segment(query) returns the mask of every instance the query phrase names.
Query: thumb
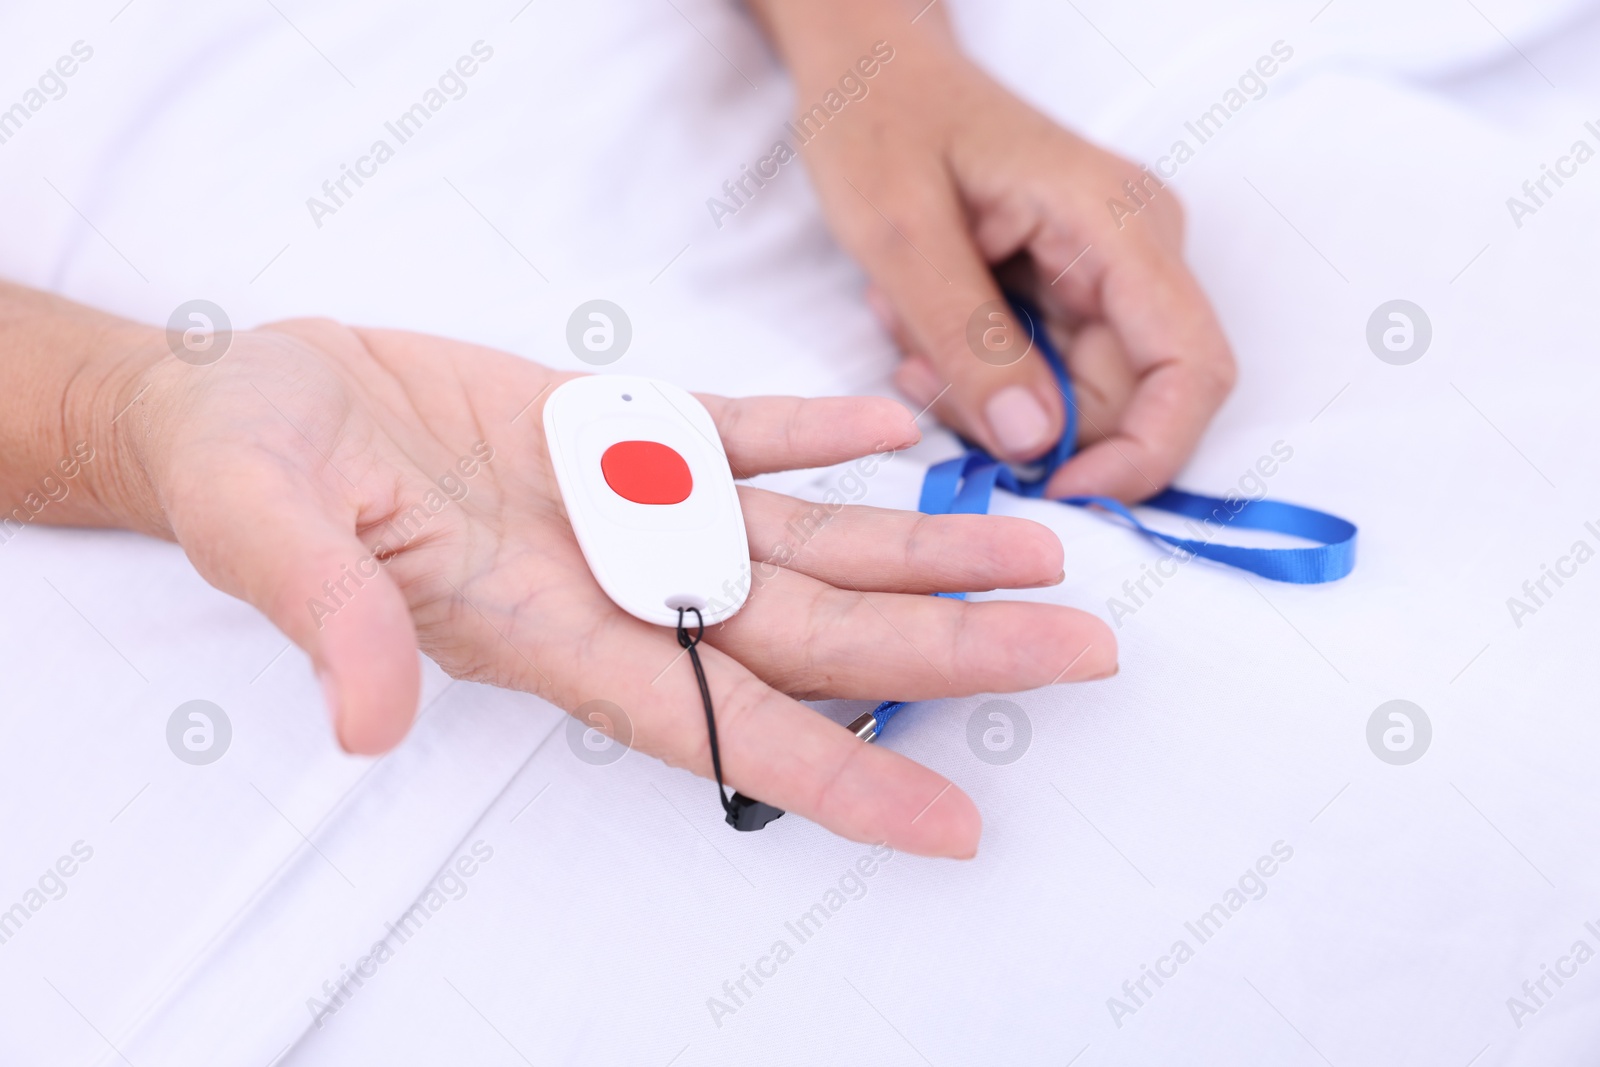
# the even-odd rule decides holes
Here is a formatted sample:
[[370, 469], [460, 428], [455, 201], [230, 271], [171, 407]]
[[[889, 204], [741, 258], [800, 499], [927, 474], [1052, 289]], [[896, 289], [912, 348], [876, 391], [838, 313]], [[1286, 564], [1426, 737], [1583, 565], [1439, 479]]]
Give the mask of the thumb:
[[421, 683], [416, 636], [407, 601], [374, 553], [356, 537], [354, 508], [315, 497], [286, 470], [235, 470], [216, 482], [197, 509], [173, 509], [173, 531], [200, 572], [211, 584], [254, 605], [311, 658], [320, 681], [338, 743], [348, 752], [373, 755], [389, 750], [403, 738], [415, 715]]
[[863, 219], [863, 227], [882, 231], [862, 242], [860, 256], [880, 295], [874, 301], [909, 358], [896, 380], [918, 404], [931, 405], [940, 419], [997, 456], [1018, 462], [1037, 458], [1058, 440], [1064, 425], [1063, 403], [1049, 368], [1033, 343], [1032, 324], [1018, 317], [1002, 297], [988, 265], [972, 240], [965, 214], [952, 189], [948, 185], [924, 197], [885, 198], [876, 217]]

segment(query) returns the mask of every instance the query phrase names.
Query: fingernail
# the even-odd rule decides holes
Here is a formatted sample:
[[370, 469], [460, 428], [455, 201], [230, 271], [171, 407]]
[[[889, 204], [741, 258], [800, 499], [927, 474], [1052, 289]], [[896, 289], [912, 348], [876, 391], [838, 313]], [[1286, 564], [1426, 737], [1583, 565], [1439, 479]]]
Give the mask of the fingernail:
[[321, 686], [326, 708], [333, 734], [341, 749], [345, 748], [340, 732], [340, 707], [337, 690], [334, 680], [330, 673], [319, 668], [316, 673]]
[[986, 415], [994, 438], [1008, 455], [1019, 457], [1032, 454], [1048, 443], [1050, 420], [1043, 406], [1031, 391], [1020, 385], [1012, 385], [1004, 388], [992, 395], [986, 404]]
[[1117, 675], [1120, 671], [1120, 663], [1114, 665], [1108, 672], [1094, 676], [1085, 680], [1101, 680], [1108, 679]]

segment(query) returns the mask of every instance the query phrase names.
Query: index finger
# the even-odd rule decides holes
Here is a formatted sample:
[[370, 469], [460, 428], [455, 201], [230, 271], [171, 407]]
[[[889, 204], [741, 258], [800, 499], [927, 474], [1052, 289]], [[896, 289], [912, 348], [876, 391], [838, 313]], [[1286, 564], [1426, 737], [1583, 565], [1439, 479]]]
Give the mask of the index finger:
[[879, 452], [902, 450], [918, 442], [921, 435], [908, 409], [893, 400], [880, 397], [839, 397], [825, 398], [773, 397], [727, 398], [698, 394], [716, 424], [736, 479], [762, 473], [827, 466]]
[[1137, 377], [1134, 392], [1118, 426], [1092, 427], [1104, 437], [1059, 468], [1046, 489], [1049, 496], [1108, 495], [1132, 504], [1164, 490], [1189, 457], [1205, 429], [1233, 386], [1235, 371], [1231, 350], [1203, 291], [1179, 259], [1148, 246], [1108, 264], [1102, 282], [1099, 311], [1120, 340]]

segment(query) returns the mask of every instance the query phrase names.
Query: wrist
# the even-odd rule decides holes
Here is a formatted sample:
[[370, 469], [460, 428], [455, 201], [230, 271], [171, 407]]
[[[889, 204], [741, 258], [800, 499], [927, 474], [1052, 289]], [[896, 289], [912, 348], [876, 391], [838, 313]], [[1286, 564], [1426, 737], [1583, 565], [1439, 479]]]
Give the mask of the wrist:
[[149, 459], [158, 409], [164, 395], [163, 383], [175, 370], [196, 370], [174, 359], [163, 328], [119, 321], [107, 325], [98, 335], [92, 365], [82, 378], [83, 387], [67, 397], [73, 410], [76, 438], [94, 448], [96, 457], [85, 485], [94, 510], [80, 524], [125, 528], [157, 537], [172, 538]]
[[163, 526], [151, 522], [153, 494], [123, 428], [132, 416], [123, 410], [139, 392], [144, 371], [167, 355], [162, 330], [129, 323], [49, 295], [0, 284], [0, 348], [7, 356], [0, 364], [0, 545], [30, 524], [127, 527], [160, 534]]
[[802, 93], [832, 85], [844, 72], [848, 72], [863, 55], [871, 55], [875, 44], [896, 54], [941, 61], [959, 58], [959, 52], [941, 6], [918, 0], [749, 0], [750, 6], [762, 24]]

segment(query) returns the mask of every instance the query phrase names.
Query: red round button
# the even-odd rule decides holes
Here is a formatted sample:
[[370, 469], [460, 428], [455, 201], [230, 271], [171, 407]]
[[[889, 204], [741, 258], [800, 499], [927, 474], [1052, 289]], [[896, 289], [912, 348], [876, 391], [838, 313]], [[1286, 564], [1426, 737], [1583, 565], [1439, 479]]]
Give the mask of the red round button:
[[681, 455], [666, 445], [652, 441], [633, 440], [619, 442], [606, 449], [601, 458], [602, 473], [610, 488], [625, 499], [636, 503], [664, 505], [676, 504], [686, 499], [692, 491], [693, 483], [689, 467]]

